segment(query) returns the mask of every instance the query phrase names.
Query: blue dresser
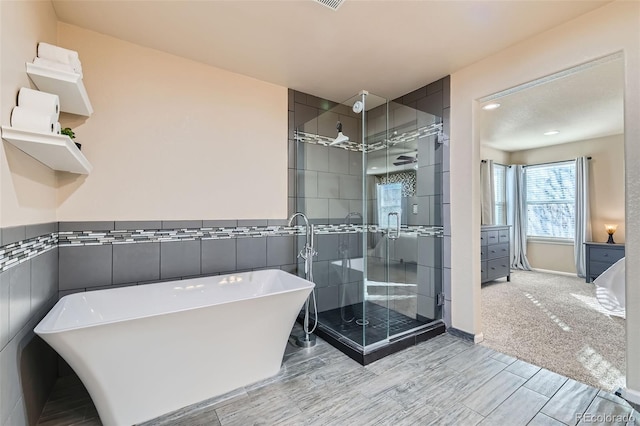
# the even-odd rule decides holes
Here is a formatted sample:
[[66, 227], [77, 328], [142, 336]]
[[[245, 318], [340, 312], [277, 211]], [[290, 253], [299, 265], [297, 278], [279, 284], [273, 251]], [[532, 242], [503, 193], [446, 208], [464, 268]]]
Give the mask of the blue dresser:
[[510, 264], [511, 260], [510, 253], [510, 226], [498, 225], [485, 225], [481, 227], [481, 283], [483, 283], [505, 277], [507, 281], [510, 281]]
[[616, 262], [625, 256], [625, 244], [613, 244], [593, 242], [585, 242], [586, 254], [586, 274], [585, 279], [586, 283], [591, 282]]

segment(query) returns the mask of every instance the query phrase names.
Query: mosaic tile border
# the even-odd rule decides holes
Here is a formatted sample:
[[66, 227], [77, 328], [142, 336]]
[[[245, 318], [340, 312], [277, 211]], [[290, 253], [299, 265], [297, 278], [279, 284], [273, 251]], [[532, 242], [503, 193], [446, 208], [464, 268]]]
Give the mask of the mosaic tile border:
[[[362, 144], [351, 140], [334, 147], [356, 152], [363, 152], [368, 153], [394, 146], [399, 143], [403, 143], [430, 136], [437, 136], [439, 141], [444, 140], [443, 127], [443, 123], [435, 123], [430, 125], [421, 127], [419, 129], [392, 135], [388, 138], [386, 132], [381, 133], [373, 136], [367, 137], [368, 141], [363, 148]], [[307, 132], [300, 130], [296, 130], [294, 137], [297, 142], [327, 146], [331, 146], [335, 138]]]
[[[0, 273], [57, 247], [104, 245], [111, 244], [125, 244], [203, 240], [209, 240], [304, 235], [304, 226], [259, 226], [241, 227], [208, 227], [189, 229], [131, 230], [93, 231], [68, 231], [56, 232], [8, 244], [0, 248]], [[381, 233], [387, 230], [374, 225], [339, 224], [335, 225], [314, 225], [316, 235], [333, 234], [350, 234], [367, 232], [376, 233]], [[416, 234], [420, 236], [428, 236], [443, 237], [443, 227], [437, 226], [401, 226], [401, 234]]]
[[0, 272], [3, 272], [12, 267], [36, 257], [37, 256], [55, 248], [58, 246], [58, 237], [57, 233], [52, 233], [16, 242], [0, 247]]
[[[272, 226], [263, 226], [220, 228], [208, 227], [188, 229], [134, 230], [88, 231], [64, 231], [58, 233], [58, 243], [60, 247], [93, 245], [142, 243], [203, 240], [211, 240], [241, 238], [253, 238], [283, 236], [304, 235], [304, 226], [291, 227], [285, 226]], [[374, 225], [340, 224], [336, 225], [314, 225], [315, 234], [336, 234], [369, 232], [378, 233], [387, 230]], [[413, 234], [424, 236], [443, 236], [443, 227], [437, 226], [403, 226], [400, 233]]]

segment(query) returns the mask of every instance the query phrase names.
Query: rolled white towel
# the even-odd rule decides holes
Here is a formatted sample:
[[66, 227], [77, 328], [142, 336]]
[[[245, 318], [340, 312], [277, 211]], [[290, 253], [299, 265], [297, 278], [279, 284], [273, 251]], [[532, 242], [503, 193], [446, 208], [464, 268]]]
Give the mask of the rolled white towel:
[[29, 108], [17, 106], [13, 108], [11, 116], [11, 126], [15, 128], [30, 131], [41, 133], [52, 133], [56, 130], [54, 122], [50, 114], [46, 114], [40, 111], [31, 109]]
[[82, 72], [82, 68], [78, 53], [75, 51], [67, 49], [57, 46], [42, 42], [39, 42], [37, 50], [37, 57], [50, 60], [65, 64], [70, 65], [75, 72], [81, 74]]
[[39, 111], [43, 113], [51, 115], [53, 122], [57, 122], [59, 118], [60, 106], [58, 95], [22, 87], [18, 93], [17, 106]]
[[82, 78], [82, 73], [81, 68], [78, 72], [71, 64], [65, 64], [49, 59], [36, 57], [33, 61], [34, 64], [49, 68], [79, 74]]
[[43, 58], [55, 61], [66, 64], [71, 64], [72, 58], [78, 59], [78, 53], [74, 51], [57, 46], [49, 44], [44, 42], [39, 42], [37, 49], [37, 57]]

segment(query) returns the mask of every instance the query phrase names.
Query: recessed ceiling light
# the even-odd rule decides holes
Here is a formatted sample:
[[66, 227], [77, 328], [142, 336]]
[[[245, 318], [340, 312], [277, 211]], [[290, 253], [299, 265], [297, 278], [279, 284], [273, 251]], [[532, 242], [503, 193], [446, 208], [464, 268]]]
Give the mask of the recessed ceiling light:
[[494, 110], [500, 107], [502, 105], [499, 103], [491, 103], [482, 107], [483, 110]]
[[371, 167], [371, 170], [376, 170], [377, 168], [378, 167], [375, 166]]
[[550, 136], [555, 135], [561, 133], [557, 130], [550, 130], [552, 131], [548, 131], [543, 134], [546, 136]]

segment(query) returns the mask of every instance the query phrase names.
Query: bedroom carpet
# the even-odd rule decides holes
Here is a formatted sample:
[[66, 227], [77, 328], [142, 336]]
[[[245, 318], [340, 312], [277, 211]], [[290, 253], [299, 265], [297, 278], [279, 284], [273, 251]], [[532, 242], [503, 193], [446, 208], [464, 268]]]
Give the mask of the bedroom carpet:
[[584, 279], [538, 272], [512, 271], [511, 282], [501, 280], [485, 283], [482, 287], [482, 315], [484, 339], [483, 345], [595, 387], [610, 391], [624, 385], [625, 367], [625, 319], [608, 315], [596, 300], [594, 285], [585, 283]]

